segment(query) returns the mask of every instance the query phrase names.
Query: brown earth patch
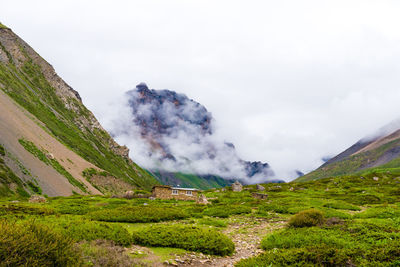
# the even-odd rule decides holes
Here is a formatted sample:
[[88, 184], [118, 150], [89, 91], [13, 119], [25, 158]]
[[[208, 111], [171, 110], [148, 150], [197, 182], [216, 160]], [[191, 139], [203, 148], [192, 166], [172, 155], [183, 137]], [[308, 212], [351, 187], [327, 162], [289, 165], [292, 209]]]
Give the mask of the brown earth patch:
[[67, 179], [52, 168], [41, 161], [27, 151], [19, 144], [18, 140], [23, 138], [32, 142], [38, 147], [46, 150], [53, 155], [56, 160], [76, 179], [85, 184], [91, 194], [100, 194], [102, 193], [92, 186], [82, 175], [82, 171], [88, 168], [98, 168], [67, 148], [55, 138], [49, 134], [35, 117], [16, 103], [2, 91], [0, 89], [0, 143], [18, 159], [24, 167], [28, 169], [37, 180], [44, 193], [50, 196], [67, 196], [72, 194], [72, 191], [82, 193], [79, 189], [70, 184]]

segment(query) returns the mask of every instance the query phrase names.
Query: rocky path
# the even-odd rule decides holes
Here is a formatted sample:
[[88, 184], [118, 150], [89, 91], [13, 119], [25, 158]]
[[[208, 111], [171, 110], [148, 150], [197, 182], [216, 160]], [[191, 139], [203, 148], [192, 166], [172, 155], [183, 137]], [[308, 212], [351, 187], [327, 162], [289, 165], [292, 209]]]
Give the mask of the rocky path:
[[210, 267], [208, 266], [229, 267], [234, 266], [235, 263], [243, 259], [255, 256], [263, 252], [260, 246], [261, 239], [268, 233], [272, 232], [284, 226], [285, 222], [281, 221], [275, 222], [271, 222], [264, 219], [257, 218], [236, 218], [223, 232], [230, 237], [235, 244], [236, 249], [232, 256], [222, 257], [216, 257], [199, 254], [191, 254], [179, 256], [175, 259], [176, 264], [173, 265], [181, 267], [189, 266]]

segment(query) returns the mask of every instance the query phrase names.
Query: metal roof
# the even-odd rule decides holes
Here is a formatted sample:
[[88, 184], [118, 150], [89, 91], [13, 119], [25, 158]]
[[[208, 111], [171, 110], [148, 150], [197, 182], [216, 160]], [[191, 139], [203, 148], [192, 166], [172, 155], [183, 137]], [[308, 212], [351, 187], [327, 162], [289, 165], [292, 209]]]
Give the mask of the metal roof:
[[193, 191], [197, 191], [200, 189], [190, 188], [183, 188], [177, 187], [173, 187], [171, 188], [175, 190], [180, 190]]

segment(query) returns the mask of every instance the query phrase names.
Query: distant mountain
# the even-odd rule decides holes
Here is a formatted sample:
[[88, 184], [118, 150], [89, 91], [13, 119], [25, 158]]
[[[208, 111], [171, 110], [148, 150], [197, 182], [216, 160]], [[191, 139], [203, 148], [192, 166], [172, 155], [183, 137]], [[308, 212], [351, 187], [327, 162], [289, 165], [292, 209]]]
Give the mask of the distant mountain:
[[129, 148], [118, 145], [103, 128], [92, 113], [83, 105], [79, 93], [73, 89], [59, 77], [52, 66], [47, 62], [9, 28], [0, 23], [0, 196], [25, 196], [40, 193], [52, 196], [79, 194], [89, 194], [120, 193], [126, 190], [139, 189], [150, 189], [152, 185], [159, 183], [152, 176], [129, 159]]
[[205, 107], [184, 95], [170, 90], [159, 90], [149, 89], [146, 84], [140, 83], [134, 90], [126, 92], [127, 103], [131, 117], [126, 121], [119, 120], [111, 131], [117, 139], [121, 137], [125, 140], [135, 140], [139, 138], [146, 144], [142, 151], [134, 150], [133, 154], [145, 159], [143, 164], [147, 164], [150, 171], [158, 174], [160, 181], [171, 183], [176, 185], [184, 182], [175, 176], [174, 180], [169, 178], [175, 173], [193, 175], [206, 180], [211, 177], [219, 177], [229, 181], [237, 179], [247, 183], [267, 182], [274, 174], [268, 163], [244, 161], [238, 156], [234, 145], [215, 134], [214, 126], [215, 122], [211, 114]]
[[345, 151], [330, 159], [316, 170], [304, 176], [297, 179], [296, 181], [303, 181], [314, 180], [334, 176], [345, 175], [376, 168], [396, 168], [400, 167], [400, 120], [397, 120], [382, 128], [374, 134], [362, 139], [346, 150]]

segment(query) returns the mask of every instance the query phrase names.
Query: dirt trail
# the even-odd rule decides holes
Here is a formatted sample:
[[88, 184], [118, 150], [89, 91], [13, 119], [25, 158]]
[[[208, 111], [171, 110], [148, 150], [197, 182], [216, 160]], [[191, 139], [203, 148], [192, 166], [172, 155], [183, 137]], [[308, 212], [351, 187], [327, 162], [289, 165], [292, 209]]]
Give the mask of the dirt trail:
[[23, 138], [33, 142], [38, 147], [43, 148], [51, 153], [54, 157], [72, 176], [86, 185], [92, 194], [102, 194], [83, 178], [81, 172], [87, 168], [96, 168], [94, 165], [88, 162], [70, 150], [39, 126], [41, 124], [31, 114], [17, 104], [0, 89], [0, 143], [10, 152], [19, 159], [20, 162], [36, 176], [40, 186], [43, 190], [43, 193], [52, 196], [66, 196], [72, 194], [72, 190], [80, 193], [80, 190], [72, 186], [65, 177], [56, 172], [52, 167], [45, 164], [27, 151], [19, 144], [18, 139]]
[[204, 267], [233, 267], [235, 263], [241, 260], [261, 254], [263, 251], [260, 247], [261, 239], [267, 234], [284, 227], [287, 222], [281, 221], [273, 222], [260, 218], [253, 218], [242, 217], [238, 218], [235, 218], [223, 232], [230, 237], [235, 244], [235, 251], [232, 256], [222, 257], [212, 256], [194, 252], [177, 255], [172, 254], [170, 259], [162, 263], [159, 256], [155, 255], [149, 248], [135, 245], [126, 249], [129, 254], [138, 255], [142, 254], [143, 256], [136, 259], [139, 266], [144, 266], [161, 267], [172, 266], [185, 267], [189, 266]]
[[213, 257], [200, 254], [191, 254], [179, 257], [176, 258], [177, 266], [181, 267], [188, 266], [208, 267], [212, 266], [223, 267], [232, 267], [237, 262], [243, 259], [259, 255], [264, 251], [260, 247], [261, 240], [265, 235], [283, 227], [286, 223], [282, 221], [276, 222], [272, 222], [259, 218], [256, 219], [252, 218], [241, 218], [228, 226], [224, 233], [230, 237], [235, 244], [235, 251], [232, 256], [222, 257]]

